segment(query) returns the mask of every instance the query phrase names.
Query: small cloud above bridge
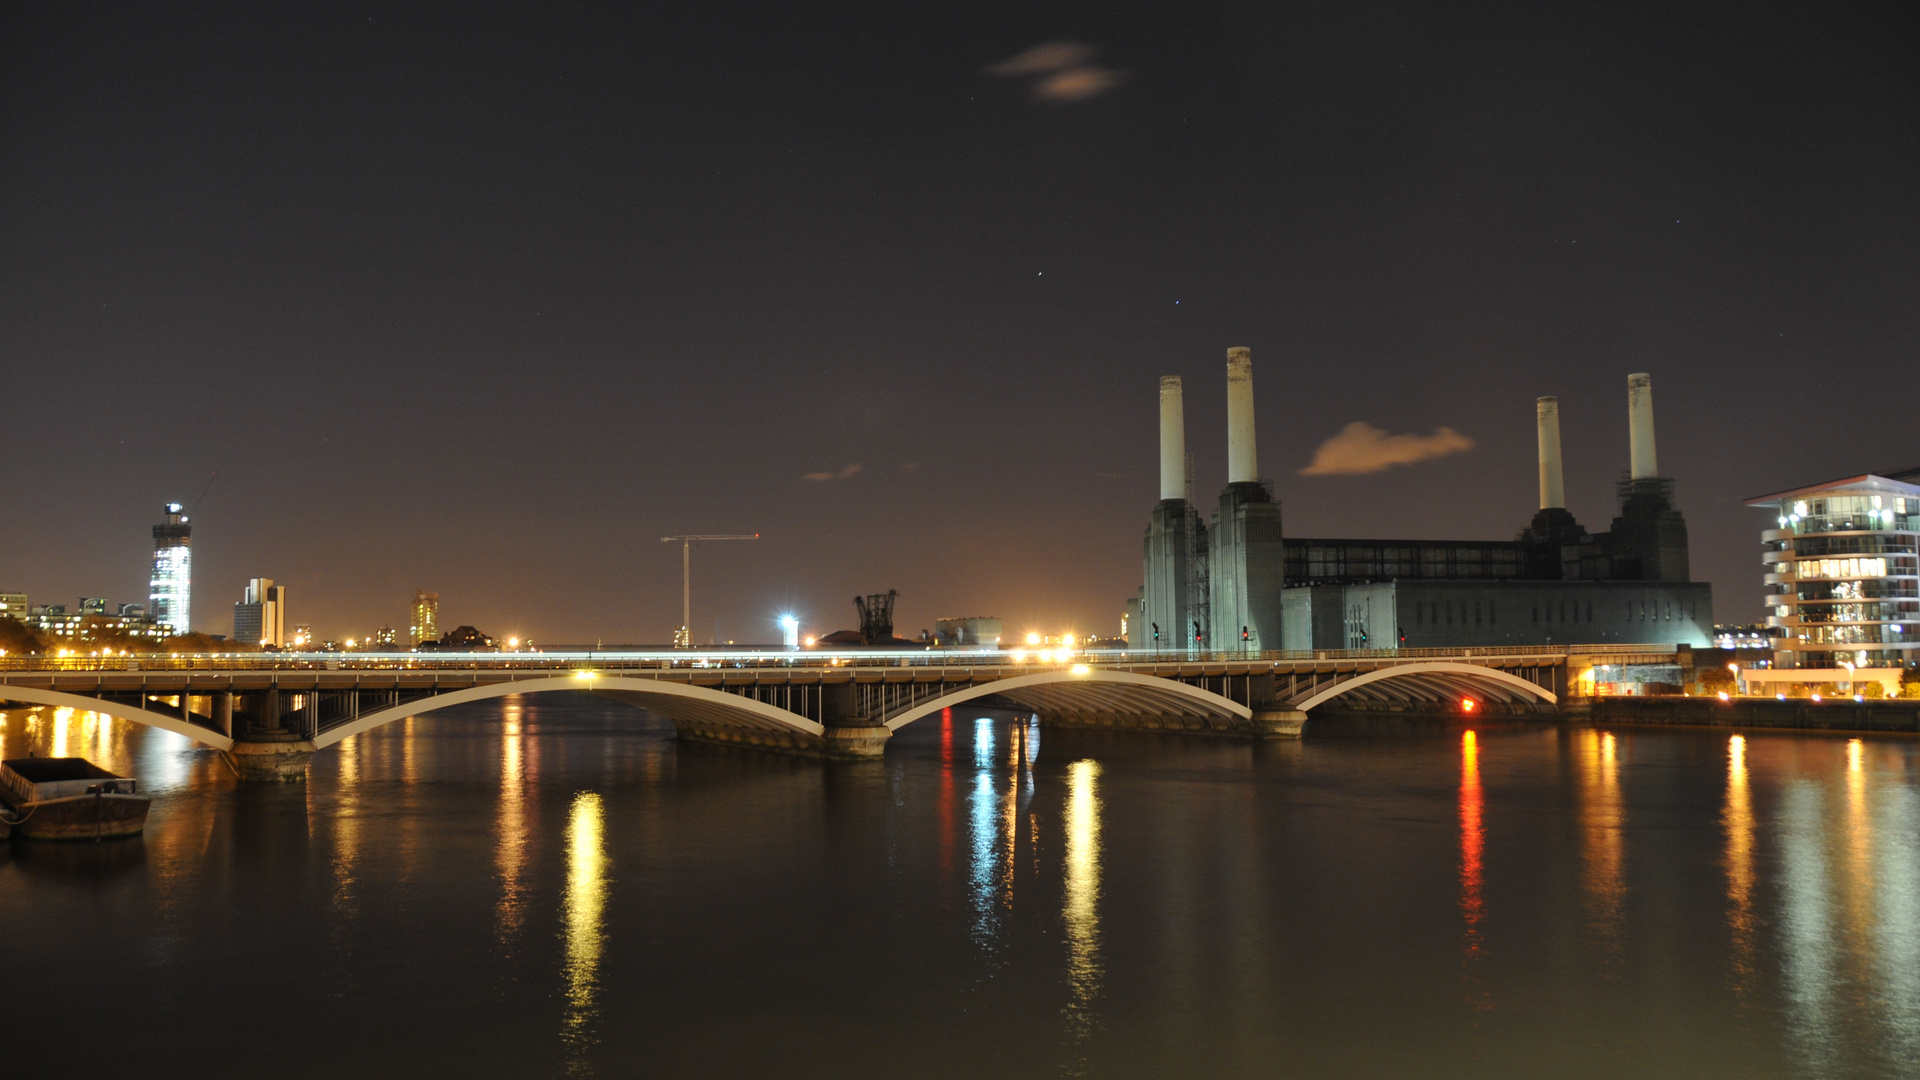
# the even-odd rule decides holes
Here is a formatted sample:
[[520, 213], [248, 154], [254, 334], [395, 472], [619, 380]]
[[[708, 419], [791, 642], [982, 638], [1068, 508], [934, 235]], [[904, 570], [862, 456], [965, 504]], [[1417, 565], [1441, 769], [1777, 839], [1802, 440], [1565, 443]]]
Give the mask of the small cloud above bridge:
[[1359, 475], [1380, 472], [1397, 465], [1406, 465], [1468, 451], [1476, 446], [1475, 440], [1448, 427], [1439, 427], [1431, 435], [1391, 434], [1362, 420], [1350, 424], [1318, 447], [1310, 464], [1301, 471], [1301, 475]]
[[1033, 77], [1032, 92], [1040, 100], [1059, 102], [1079, 101], [1100, 95], [1120, 85], [1125, 74], [1093, 62], [1098, 53], [1094, 47], [1077, 42], [1057, 41], [1036, 46], [985, 68], [984, 74], [1001, 77]]
[[858, 463], [849, 463], [837, 472], [827, 471], [807, 473], [803, 475], [802, 479], [813, 482], [828, 482], [833, 480], [850, 478], [862, 471], [863, 466]]

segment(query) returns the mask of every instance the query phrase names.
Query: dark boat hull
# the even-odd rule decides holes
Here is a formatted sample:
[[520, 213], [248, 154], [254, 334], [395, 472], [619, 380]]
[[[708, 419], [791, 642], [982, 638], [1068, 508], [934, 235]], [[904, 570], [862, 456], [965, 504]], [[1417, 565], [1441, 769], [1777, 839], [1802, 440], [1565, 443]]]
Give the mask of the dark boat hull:
[[94, 840], [138, 835], [143, 831], [151, 800], [143, 795], [116, 794], [73, 796], [29, 803], [12, 808], [16, 817], [12, 830], [17, 836], [39, 840]]

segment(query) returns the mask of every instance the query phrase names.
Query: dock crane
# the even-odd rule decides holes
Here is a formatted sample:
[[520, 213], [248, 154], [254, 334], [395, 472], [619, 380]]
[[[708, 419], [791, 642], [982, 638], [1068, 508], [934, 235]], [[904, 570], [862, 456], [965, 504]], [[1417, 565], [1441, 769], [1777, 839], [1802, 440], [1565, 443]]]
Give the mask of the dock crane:
[[760, 533], [748, 534], [698, 534], [661, 537], [663, 543], [680, 542], [683, 546], [683, 624], [675, 634], [674, 645], [677, 649], [691, 647], [691, 543], [698, 541], [747, 541], [760, 539]]

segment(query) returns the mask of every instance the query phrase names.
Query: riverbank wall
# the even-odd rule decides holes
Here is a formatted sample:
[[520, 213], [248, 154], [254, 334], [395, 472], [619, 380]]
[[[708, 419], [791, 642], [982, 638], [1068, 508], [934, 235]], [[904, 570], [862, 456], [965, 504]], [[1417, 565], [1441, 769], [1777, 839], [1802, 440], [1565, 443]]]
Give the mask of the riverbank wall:
[[1562, 704], [1561, 715], [1568, 722], [1590, 725], [1630, 724], [1738, 728], [1770, 728], [1849, 732], [1920, 732], [1920, 699], [1823, 700], [1746, 697], [1722, 701], [1710, 697], [1656, 696], [1632, 697], [1571, 698]]

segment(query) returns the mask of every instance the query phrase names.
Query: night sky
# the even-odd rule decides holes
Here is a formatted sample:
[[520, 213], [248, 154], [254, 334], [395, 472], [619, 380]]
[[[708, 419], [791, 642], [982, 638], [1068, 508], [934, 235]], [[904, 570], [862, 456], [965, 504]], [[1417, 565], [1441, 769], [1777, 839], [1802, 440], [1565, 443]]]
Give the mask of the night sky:
[[[1625, 376], [1652, 372], [1661, 452], [1722, 622], [1760, 617], [1759, 513], [1744, 497], [1839, 476], [1920, 465], [1915, 392], [1920, 323], [1920, 44], [1909, 5], [1007, 4], [518, 6], [10, 4], [0, 12], [0, 588], [71, 605], [81, 594], [144, 601], [153, 525], [165, 500], [188, 501], [195, 528], [194, 628], [224, 634], [247, 577], [289, 584], [293, 621], [341, 638], [404, 622], [413, 589], [440, 591], [443, 622], [555, 641], [664, 642], [679, 621], [679, 532], [761, 532], [763, 540], [695, 550], [695, 639], [771, 640], [786, 608], [814, 631], [852, 625], [854, 593], [899, 588], [898, 629], [911, 635], [943, 615], [1003, 615], [1010, 628], [1112, 632], [1141, 575], [1141, 533], [1157, 495], [1156, 378], [1185, 376], [1196, 495], [1210, 507], [1225, 477], [1225, 349], [1253, 348], [1261, 457], [1294, 536], [1510, 539], [1535, 509], [1534, 397], [1560, 396], [1572, 512], [1604, 530], [1627, 455]], [[1305, 470], [1323, 443], [1358, 421], [1392, 435], [1434, 436], [1446, 455], [1365, 474]]]

